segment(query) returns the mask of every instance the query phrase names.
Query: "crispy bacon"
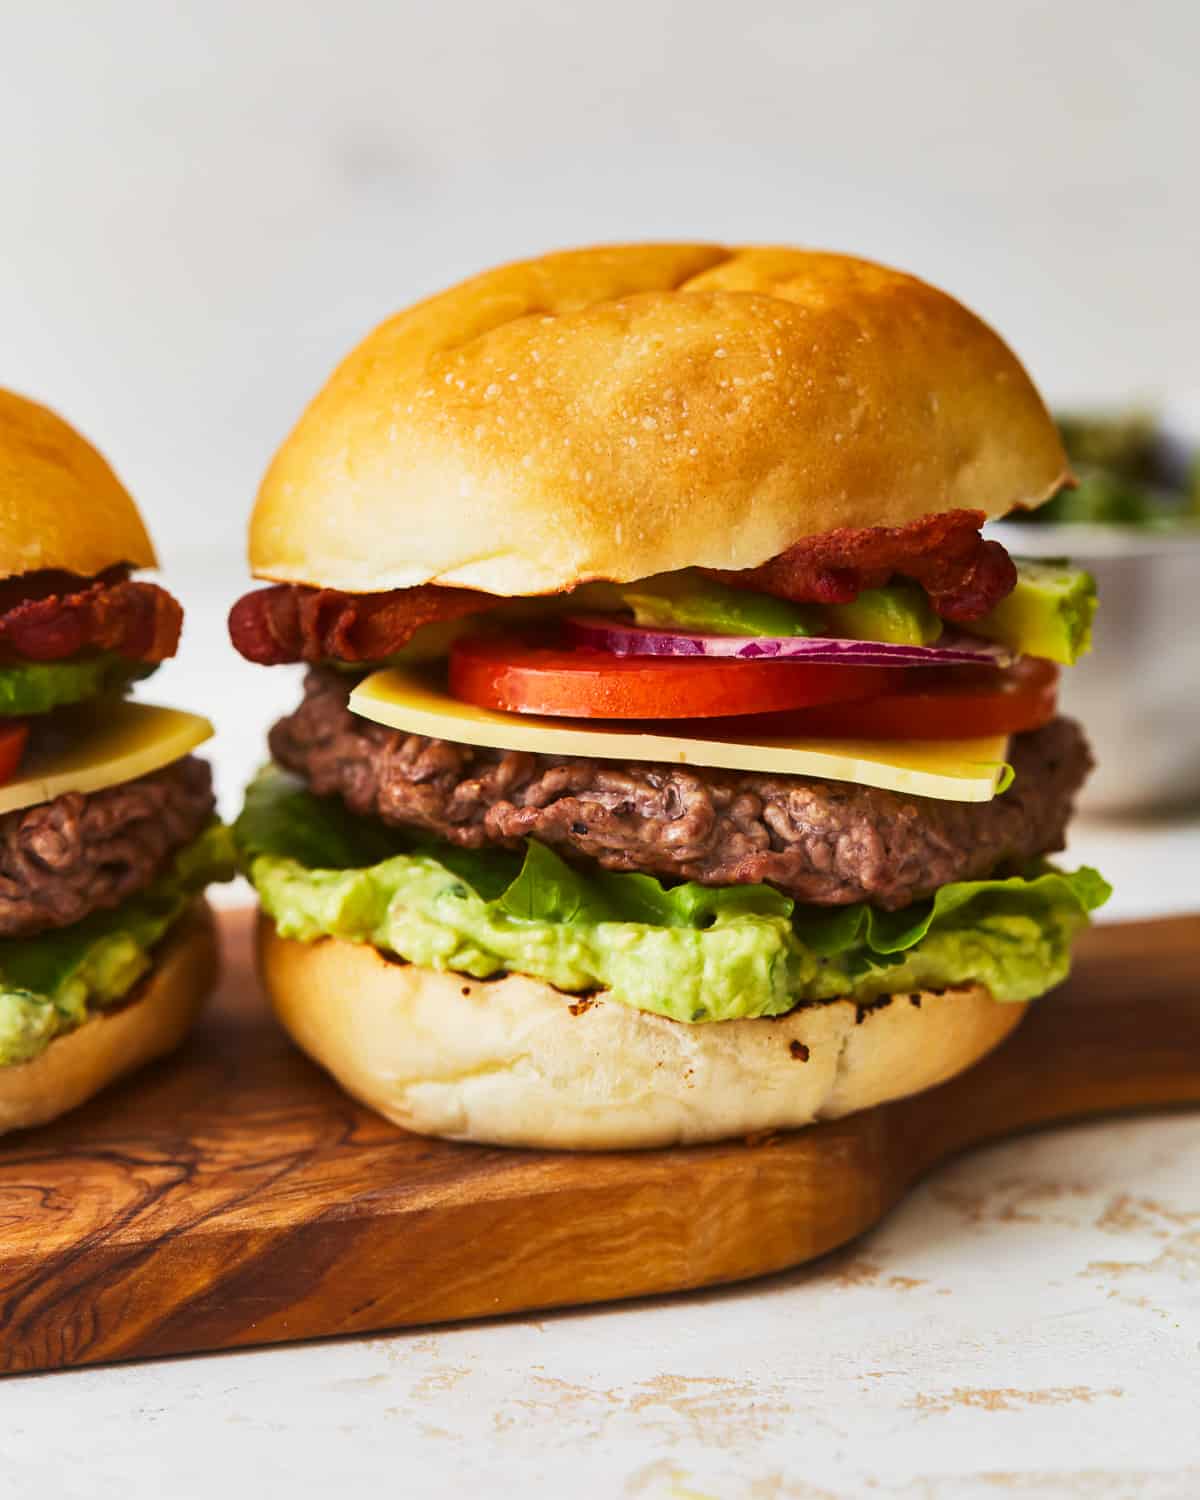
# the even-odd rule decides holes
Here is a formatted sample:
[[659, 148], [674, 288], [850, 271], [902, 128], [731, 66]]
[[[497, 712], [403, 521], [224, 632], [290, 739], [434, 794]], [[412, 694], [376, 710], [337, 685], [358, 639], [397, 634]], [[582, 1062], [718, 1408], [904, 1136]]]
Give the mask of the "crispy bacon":
[[[1015, 587], [1016, 570], [1003, 546], [980, 536], [983, 512], [958, 510], [927, 517], [899, 528], [844, 529], [805, 539], [762, 566], [738, 572], [707, 570], [716, 579], [800, 602], [851, 603], [863, 589], [881, 587], [897, 574], [914, 580], [926, 588], [936, 612], [949, 621], [966, 622], [983, 616]], [[484, 613], [503, 601], [493, 595], [459, 588], [428, 585], [388, 592], [357, 594], [283, 583], [254, 591], [237, 600], [229, 615], [230, 634], [236, 650], [253, 662], [269, 665], [303, 661], [369, 662], [381, 660], [402, 648], [423, 625]]]
[[157, 585], [129, 580], [125, 568], [112, 568], [92, 579], [50, 569], [0, 581], [0, 655], [9, 660], [58, 661], [86, 651], [111, 651], [130, 659], [154, 664], [175, 654], [182, 625], [182, 609], [174, 597]]
[[1003, 546], [978, 534], [985, 518], [984, 512], [960, 509], [933, 515], [897, 528], [841, 529], [803, 539], [777, 557], [755, 568], [739, 571], [706, 570], [716, 579], [798, 602], [833, 604], [852, 602], [862, 590], [882, 586], [897, 574], [923, 585], [937, 614], [949, 621], [968, 622], [982, 617], [1014, 589], [1017, 571]]
[[266, 665], [303, 661], [367, 662], [383, 659], [403, 647], [421, 626], [484, 612], [500, 602], [495, 596], [470, 590], [429, 585], [387, 592], [360, 594], [284, 584], [253, 591], [237, 601], [229, 614], [229, 630], [234, 647], [249, 660]]

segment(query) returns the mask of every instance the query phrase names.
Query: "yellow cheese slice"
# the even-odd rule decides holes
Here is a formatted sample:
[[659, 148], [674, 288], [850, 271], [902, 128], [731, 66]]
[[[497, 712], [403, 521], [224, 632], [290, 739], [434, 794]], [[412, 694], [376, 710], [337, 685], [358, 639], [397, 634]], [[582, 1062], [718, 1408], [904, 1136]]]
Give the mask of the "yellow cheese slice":
[[118, 699], [57, 713], [53, 732], [46, 734], [47, 725], [37, 726], [16, 777], [0, 787], [0, 814], [45, 802], [70, 791], [93, 792], [149, 773], [179, 759], [212, 736], [214, 730], [208, 720], [192, 713]]
[[1007, 782], [1007, 736], [995, 736], [949, 741], [887, 741], [762, 738], [750, 742], [720, 735], [719, 720], [709, 721], [704, 735], [654, 733], [609, 721], [589, 723], [547, 717], [507, 714], [477, 708], [454, 699], [436, 676], [410, 669], [386, 669], [364, 679], [352, 693], [348, 706], [358, 715], [402, 731], [479, 746], [555, 755], [680, 763], [772, 774], [794, 774], [853, 783], [945, 800], [985, 803]]

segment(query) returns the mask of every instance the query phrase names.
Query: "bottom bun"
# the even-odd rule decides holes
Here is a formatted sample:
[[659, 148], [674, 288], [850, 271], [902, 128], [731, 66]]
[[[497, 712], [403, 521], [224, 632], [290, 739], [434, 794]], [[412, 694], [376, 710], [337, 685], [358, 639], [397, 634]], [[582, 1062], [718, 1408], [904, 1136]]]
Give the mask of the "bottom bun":
[[154, 965], [125, 1004], [92, 1017], [79, 1028], [52, 1041], [44, 1052], [29, 1062], [0, 1068], [0, 1133], [43, 1124], [81, 1105], [111, 1082], [179, 1046], [216, 981], [218, 959], [214, 918], [206, 902], [200, 899], [183, 915], [156, 949]]
[[261, 974], [282, 1023], [295, 1042], [358, 1099], [397, 1124], [421, 1134], [515, 1146], [597, 1150], [696, 1143], [812, 1124], [929, 1088], [970, 1066], [1016, 1028], [1028, 1006], [996, 1002], [980, 984], [895, 998], [866, 1008], [842, 1000], [803, 1008], [781, 1017], [688, 1025], [601, 999], [578, 999], [517, 973], [485, 981], [390, 960], [373, 947], [330, 939], [308, 944], [282, 938], [264, 916], [258, 933]]

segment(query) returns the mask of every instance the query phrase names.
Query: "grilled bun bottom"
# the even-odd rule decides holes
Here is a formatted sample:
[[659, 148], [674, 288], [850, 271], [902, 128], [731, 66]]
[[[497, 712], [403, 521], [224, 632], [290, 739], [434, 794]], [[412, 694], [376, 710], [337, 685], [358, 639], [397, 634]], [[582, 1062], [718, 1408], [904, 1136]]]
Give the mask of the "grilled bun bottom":
[[867, 1007], [843, 1000], [800, 1009], [778, 1018], [686, 1025], [598, 998], [579, 998], [517, 973], [486, 981], [391, 960], [371, 946], [330, 939], [308, 944], [282, 938], [264, 915], [259, 926], [259, 969], [280, 1021], [297, 1045], [328, 1071], [351, 1095], [402, 1127], [421, 1134], [518, 1147], [601, 1150], [702, 1143], [835, 1118], [932, 1087], [972, 1065], [1017, 1027], [1028, 1006], [996, 1002], [980, 984], [893, 998]]
[[0, 1133], [43, 1124], [81, 1105], [112, 1082], [179, 1046], [191, 1027], [216, 980], [218, 963], [215, 923], [208, 904], [199, 898], [175, 925], [155, 951], [155, 964], [124, 1005], [99, 1013], [76, 1030], [53, 1040], [45, 1051], [30, 1062], [0, 1068]]

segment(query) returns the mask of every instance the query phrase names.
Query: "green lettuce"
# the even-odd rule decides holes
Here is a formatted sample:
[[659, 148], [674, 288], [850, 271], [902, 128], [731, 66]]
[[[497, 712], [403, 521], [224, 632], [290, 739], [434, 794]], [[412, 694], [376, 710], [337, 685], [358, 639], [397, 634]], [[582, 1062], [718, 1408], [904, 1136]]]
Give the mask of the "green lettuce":
[[121, 1001], [152, 965], [152, 952], [195, 895], [211, 882], [231, 879], [237, 870], [231, 830], [215, 821], [198, 838], [177, 853], [170, 868], [146, 889], [110, 911], [98, 911], [68, 927], [0, 942], [0, 1067], [25, 1062], [39, 1055], [56, 1036], [81, 1026], [92, 1013]]
[[1072, 937], [1110, 893], [1107, 884], [1091, 869], [1068, 875], [1041, 864], [1022, 876], [947, 885], [929, 900], [889, 914], [862, 904], [834, 909], [802, 906], [766, 884], [709, 888], [692, 882], [667, 885], [652, 876], [577, 869], [532, 839], [521, 853], [493, 849], [475, 851], [405, 836], [349, 814], [339, 802], [315, 797], [296, 779], [272, 766], [252, 781], [234, 831], [244, 867], [282, 935], [308, 942], [329, 936], [373, 945], [416, 963], [482, 978], [507, 971], [526, 973], [572, 993], [603, 989], [610, 998], [687, 1023], [781, 1014], [800, 1004], [846, 996], [864, 1002], [886, 994], [983, 982], [999, 1000], [1024, 1001], [1040, 995], [1067, 975]]

